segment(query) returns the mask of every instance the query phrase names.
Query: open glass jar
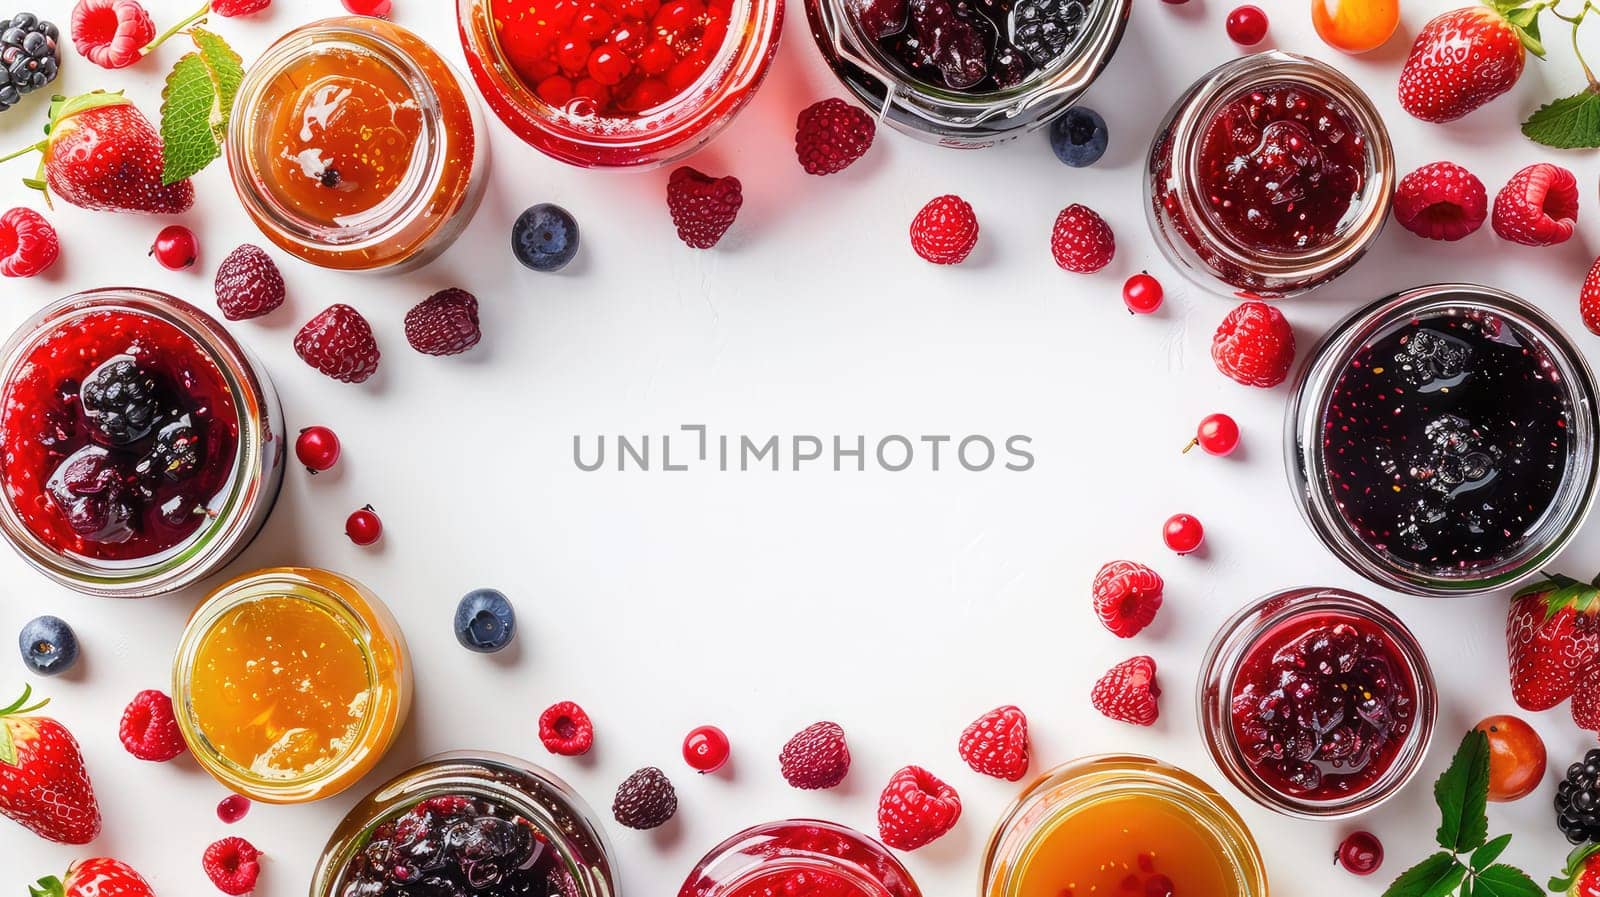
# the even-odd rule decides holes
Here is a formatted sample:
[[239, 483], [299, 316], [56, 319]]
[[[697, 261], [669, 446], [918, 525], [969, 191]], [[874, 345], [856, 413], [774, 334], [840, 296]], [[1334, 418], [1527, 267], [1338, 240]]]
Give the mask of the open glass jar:
[[[869, 108], [881, 111], [891, 126], [920, 139], [957, 148], [980, 148], [1020, 136], [1045, 124], [1076, 102], [1108, 64], [1126, 29], [1132, 0], [1008, 0], [956, 13], [954, 4], [933, 0], [805, 0], [811, 31], [825, 60], [842, 83]], [[939, 31], [944, 15], [973, 32], [976, 52], [965, 56], [949, 76], [941, 76], [938, 64], [916, 64], [930, 61], [917, 49], [919, 30]]]
[[1536, 573], [1574, 537], [1594, 499], [1600, 422], [1596, 416], [1594, 380], [1583, 357], [1551, 319], [1521, 299], [1485, 286], [1441, 284], [1417, 288], [1374, 302], [1330, 331], [1301, 370], [1287, 414], [1285, 448], [1291, 485], [1304, 517], [1323, 544], [1351, 568], [1379, 585], [1416, 595], [1478, 594], [1506, 587]]
[[1395, 178], [1393, 148], [1380, 114], [1360, 88], [1330, 65], [1302, 56], [1273, 50], [1228, 61], [1202, 78], [1179, 99], [1157, 131], [1147, 163], [1146, 208], [1157, 243], [1176, 267], [1203, 283], [1245, 298], [1281, 298], [1301, 293], [1332, 280], [1355, 264], [1378, 238], [1388, 218]]
[[152, 291], [110, 287], [76, 294], [52, 303], [23, 323], [0, 350], [0, 532], [28, 563], [53, 580], [84, 593], [112, 597], [142, 597], [178, 590], [220, 570], [253, 540], [277, 500], [284, 462], [283, 416], [273, 384], [255, 358], [214, 319], [184, 301]]
[[266, 237], [286, 251], [310, 263], [340, 270], [408, 270], [432, 260], [456, 239], [478, 206], [487, 177], [488, 142], [480, 113], [464, 78], [433, 48], [415, 34], [384, 19], [340, 16], [302, 26], [281, 37], [250, 67], [236, 97], [226, 148], [233, 184], [245, 211]]
[[800, 819], [758, 825], [735, 835], [708, 853], [689, 875], [679, 891], [679, 897], [763, 897], [770, 894], [823, 893], [840, 897], [920, 897], [921, 892], [903, 865], [880, 842], [843, 826], [818, 820]]

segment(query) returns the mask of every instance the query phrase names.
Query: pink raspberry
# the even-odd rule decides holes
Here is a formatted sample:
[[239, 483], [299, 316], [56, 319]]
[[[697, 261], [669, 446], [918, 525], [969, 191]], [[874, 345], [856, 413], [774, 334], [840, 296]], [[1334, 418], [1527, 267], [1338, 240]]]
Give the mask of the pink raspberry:
[[111, 70], [129, 66], [141, 60], [143, 49], [155, 39], [157, 32], [154, 23], [146, 10], [135, 0], [79, 0], [71, 14], [70, 33], [77, 51], [94, 64]]

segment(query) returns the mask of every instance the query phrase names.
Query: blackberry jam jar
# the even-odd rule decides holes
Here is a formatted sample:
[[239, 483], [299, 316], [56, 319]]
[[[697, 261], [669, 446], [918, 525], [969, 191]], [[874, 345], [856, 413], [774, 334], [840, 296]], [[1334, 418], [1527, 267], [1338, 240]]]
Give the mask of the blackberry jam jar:
[[1231, 60], [1202, 78], [1179, 99], [1157, 131], [1147, 162], [1146, 209], [1158, 245], [1174, 265], [1203, 284], [1246, 298], [1279, 298], [1300, 294], [1333, 279], [1358, 262], [1382, 231], [1391, 208], [1395, 164], [1389, 136], [1373, 103], [1353, 82], [1328, 65], [1307, 57], [1274, 51]]
[[816, 820], [798, 819], [756, 826], [735, 835], [712, 850], [689, 874], [679, 891], [679, 897], [767, 897], [780, 894], [826, 894], [835, 897], [921, 897], [921, 892], [905, 868], [887, 848], [874, 839], [837, 824]]
[[1301, 512], [1321, 541], [1351, 568], [1379, 585], [1415, 595], [1477, 594], [1511, 585], [1537, 572], [1572, 539], [1592, 502], [1595, 490], [1597, 425], [1593, 378], [1581, 355], [1551, 319], [1516, 296], [1481, 286], [1448, 284], [1420, 287], [1380, 300], [1340, 323], [1314, 350], [1299, 376], [1286, 419], [1287, 467]]

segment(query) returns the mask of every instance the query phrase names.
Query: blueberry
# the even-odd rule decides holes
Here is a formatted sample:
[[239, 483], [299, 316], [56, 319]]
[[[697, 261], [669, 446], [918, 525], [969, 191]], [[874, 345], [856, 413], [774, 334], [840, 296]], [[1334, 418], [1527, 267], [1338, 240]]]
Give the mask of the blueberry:
[[19, 646], [24, 664], [29, 670], [39, 675], [52, 676], [64, 673], [76, 664], [79, 652], [78, 642], [74, 632], [68, 624], [54, 616], [40, 616], [26, 623], [19, 635]]
[[573, 216], [560, 206], [548, 203], [543, 203], [532, 206], [522, 213], [514, 224], [512, 232], [512, 247], [518, 261], [526, 267], [536, 271], [553, 272], [562, 269], [573, 259], [579, 247], [579, 227]]
[[1061, 162], [1072, 167], [1087, 167], [1098, 161], [1105, 153], [1108, 143], [1108, 131], [1105, 121], [1098, 113], [1085, 107], [1071, 107], [1051, 123], [1049, 137], [1053, 151]]
[[458, 641], [469, 650], [481, 653], [495, 653], [507, 647], [515, 635], [515, 614], [512, 605], [503, 593], [492, 589], [478, 589], [466, 594], [459, 603], [454, 618], [454, 627]]

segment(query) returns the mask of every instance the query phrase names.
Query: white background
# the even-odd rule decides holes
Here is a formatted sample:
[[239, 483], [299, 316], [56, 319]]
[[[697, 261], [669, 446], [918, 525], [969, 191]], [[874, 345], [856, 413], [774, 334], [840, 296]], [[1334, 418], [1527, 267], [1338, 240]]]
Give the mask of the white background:
[[[398, 279], [319, 272], [277, 253], [291, 292], [282, 311], [229, 328], [262, 356], [282, 395], [291, 428], [327, 423], [345, 440], [338, 471], [314, 479], [292, 467], [269, 526], [227, 575], [275, 564], [323, 565], [364, 580], [392, 605], [411, 642], [419, 694], [409, 726], [377, 774], [347, 794], [311, 807], [258, 807], [234, 828], [212, 814], [224, 792], [189, 760], [147, 765], [126, 755], [114, 736], [122, 707], [138, 688], [169, 688], [169, 661], [186, 616], [205, 590], [133, 603], [88, 599], [55, 587], [0, 551], [0, 631], [8, 640], [31, 615], [56, 612], [78, 628], [85, 658], [70, 678], [36, 684], [82, 742], [105, 814], [105, 835], [90, 848], [62, 848], [0, 823], [0, 887], [12, 891], [93, 851], [127, 859], [166, 897], [213, 894], [198, 860], [211, 839], [241, 833], [267, 852], [261, 897], [299, 897], [325, 837], [359, 793], [435, 751], [479, 747], [548, 761], [607, 816], [614, 785], [638, 766], [661, 765], [677, 783], [683, 809], [667, 828], [647, 835], [610, 827], [629, 897], [669, 897], [703, 851], [744, 825], [796, 815], [823, 816], [873, 832], [877, 791], [901, 764], [925, 764], [960, 790], [966, 813], [951, 835], [905, 859], [928, 897], [970, 897], [983, 840], [1015, 787], [970, 773], [955, 754], [957, 733], [983, 710], [1017, 702], [1031, 717], [1037, 770], [1094, 751], [1144, 751], [1196, 771], [1237, 802], [1261, 842], [1278, 897], [1374, 893], [1427, 850], [1436, 818], [1429, 787], [1462, 731], [1487, 714], [1512, 710], [1503, 645], [1504, 598], [1424, 602], [1363, 584], [1315, 543], [1291, 503], [1279, 447], [1285, 390], [1247, 390], [1218, 375], [1207, 357], [1211, 332], [1231, 303], [1186, 284], [1158, 257], [1137, 202], [1140, 163], [1158, 118], [1186, 84], [1238, 51], [1225, 38], [1223, 0], [1139, 4], [1113, 65], [1086, 99], [1111, 122], [1111, 151], [1093, 170], [1061, 167], [1040, 135], [982, 153], [941, 150], [886, 131], [853, 169], [825, 180], [804, 175], [792, 157], [795, 112], [841, 89], [822, 64], [796, 3], [771, 77], [741, 118], [692, 164], [743, 178], [747, 204], [722, 247], [697, 253], [676, 241], [663, 204], [665, 173], [584, 172], [545, 159], [492, 120], [493, 176], [482, 210], [455, 248], [423, 272]], [[1418, 633], [1441, 679], [1440, 737], [1418, 784], [1359, 823], [1384, 838], [1391, 858], [1375, 880], [1355, 880], [1329, 864], [1336, 843], [1357, 824], [1294, 822], [1253, 806], [1225, 785], [1202, 751], [1192, 695], [1200, 654], [1220, 621], [1264, 592], [1301, 584], [1345, 585], [1387, 601]], [[1485, 230], [1458, 245], [1429, 244], [1392, 225], [1368, 260], [1333, 286], [1283, 305], [1304, 348], [1345, 312], [1397, 288], [1458, 277], [1519, 291], [1595, 346], [1577, 320], [1576, 289], [1600, 245], [1594, 154], [1553, 153], [1524, 141], [1514, 125], [1542, 100], [1580, 86], [1563, 29], [1549, 28], [1554, 64], [1533, 63], [1515, 93], [1453, 126], [1420, 125], [1393, 98], [1397, 71], [1416, 29], [1453, 0], [1411, 0], [1396, 39], [1366, 58], [1342, 58], [1314, 37], [1305, 1], [1273, 2], [1272, 45], [1330, 58], [1368, 89], [1391, 124], [1401, 170], [1446, 157], [1470, 166], [1494, 191], [1523, 164], [1553, 158], [1579, 171], [1585, 205], [1578, 237], [1556, 249], [1512, 247]], [[1032, 472], [780, 473], [580, 473], [571, 462], [572, 435], [666, 433], [688, 422], [729, 434], [1031, 434], [1039, 463]], [[64, 259], [39, 279], [0, 283], [0, 331], [71, 291], [123, 283], [165, 290], [211, 309], [214, 266], [234, 244], [256, 239], [218, 163], [198, 178], [199, 204], [181, 220], [201, 233], [204, 258], [193, 272], [167, 273], [144, 255], [162, 220], [56, 209]], [[1529, 800], [1491, 810], [1491, 829], [1517, 833], [1508, 857], [1544, 881], [1566, 854], [1549, 806], [1559, 771], [1595, 739], [1574, 730], [1564, 708], [1533, 719], [1551, 746], [1551, 779]], [[372, 321], [385, 355], [379, 376], [359, 387], [324, 379], [292, 354], [294, 329], [332, 301], [354, 302]], [[1100, 563], [1120, 556], [1148, 561], [1167, 578], [1167, 604], [1156, 624], [1133, 643], [1111, 638], [1092, 617], [1087, 585]], [[486, 339], [472, 354], [447, 360], [416, 355], [402, 338], [404, 310], [447, 285], [479, 295]], [[845, 787], [825, 794], [794, 792], [777, 776], [776, 753], [789, 734], [820, 718], [842, 723], [857, 759]], [[934, 268], [910, 253], [905, 227], [924, 200], [951, 191], [971, 200], [983, 225], [978, 251], [960, 268]], [[1146, 731], [1102, 719], [1088, 705], [1089, 686], [1106, 667], [1138, 652], [1157, 657], [1165, 690], [1160, 724]], [[584, 227], [579, 259], [560, 276], [522, 271], [507, 248], [511, 220], [537, 200], [566, 205]], [[1115, 264], [1091, 278], [1058, 271], [1046, 249], [1053, 215], [1071, 201], [1099, 208], [1119, 236]], [[458, 648], [449, 621], [458, 596], [474, 586], [500, 587], [516, 601], [521, 631], [514, 651], [489, 659]], [[581, 701], [598, 721], [598, 749], [584, 762], [547, 758], [535, 736], [538, 710], [560, 698]], [[72, 57], [58, 89], [125, 88], [152, 116], [177, 44], [132, 69], [106, 73]], [[249, 59], [289, 27], [339, 10], [335, 0], [279, 0], [265, 15], [215, 24]], [[736, 743], [732, 770], [702, 779], [678, 759], [683, 733], [703, 722], [722, 724]], [[1229, 411], [1244, 427], [1244, 447], [1231, 459], [1177, 454], [1200, 416]], [[396, 0], [396, 17], [460, 60], [453, 11], [445, 0]], [[1155, 318], [1130, 318], [1118, 298], [1121, 280], [1147, 267], [1168, 286], [1168, 304]], [[1160, 545], [1159, 524], [1177, 510], [1200, 515], [1210, 534], [1203, 554], [1179, 560]], [[341, 533], [345, 514], [370, 501], [383, 514], [387, 536], [376, 549], [355, 548]], [[34, 141], [46, 105], [42, 97], [0, 117], [0, 146]], [[1594, 572], [1600, 528], [1589, 527], [1557, 566], [1585, 578]], [[33, 163], [16, 160], [0, 170], [0, 207], [40, 202], [18, 184]], [[16, 692], [27, 677], [15, 657], [0, 660], [0, 692]], [[162, 26], [186, 14], [189, 0], [151, 0]], [[65, 25], [68, 0], [49, 0], [40, 10]]]

